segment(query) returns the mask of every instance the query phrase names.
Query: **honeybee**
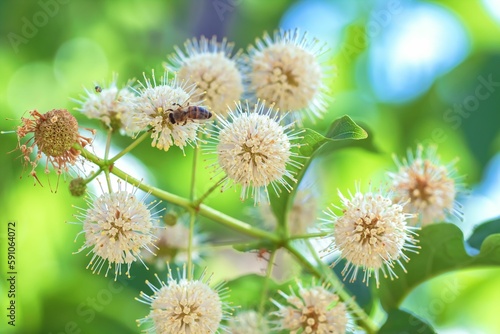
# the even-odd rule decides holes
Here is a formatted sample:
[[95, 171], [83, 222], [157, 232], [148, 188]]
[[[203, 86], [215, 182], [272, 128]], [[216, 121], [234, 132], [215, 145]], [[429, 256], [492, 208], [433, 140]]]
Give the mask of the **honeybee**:
[[182, 123], [182, 126], [186, 124], [188, 120], [195, 121], [209, 120], [212, 116], [212, 113], [208, 110], [202, 107], [196, 106], [189, 106], [184, 107], [179, 104], [173, 104], [179, 107], [176, 109], [167, 109], [172, 112], [168, 114], [169, 119], [172, 124], [178, 124]]
[[102, 92], [102, 88], [100, 86], [96, 85], [95, 87], [95, 91], [98, 93]]

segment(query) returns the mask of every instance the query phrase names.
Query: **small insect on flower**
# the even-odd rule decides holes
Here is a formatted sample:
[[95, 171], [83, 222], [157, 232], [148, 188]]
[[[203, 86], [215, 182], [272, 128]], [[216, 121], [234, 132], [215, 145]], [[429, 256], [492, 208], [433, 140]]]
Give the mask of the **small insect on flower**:
[[218, 165], [214, 165], [218, 172], [224, 172], [227, 176], [227, 181], [222, 187], [222, 191], [233, 183], [242, 185], [241, 196], [242, 200], [246, 199], [250, 188], [255, 204], [260, 202], [263, 192], [269, 200], [266, 186], [271, 185], [277, 194], [280, 190], [276, 183], [280, 184], [289, 192], [292, 188], [287, 179], [295, 182], [293, 175], [287, 168], [287, 164], [298, 168], [301, 164], [293, 160], [298, 155], [290, 149], [298, 145], [290, 142], [299, 138], [296, 133], [291, 133], [291, 123], [285, 126], [279, 125], [284, 115], [279, 116], [274, 112], [272, 107], [267, 108], [264, 103], [259, 102], [250, 108], [247, 101], [245, 107], [240, 103], [236, 103], [236, 111], [230, 110], [228, 120], [218, 116], [217, 131], [212, 131], [218, 136], [215, 150], [218, 157]]
[[95, 85], [94, 90], [85, 90], [86, 95], [80, 96], [81, 100], [73, 99], [76, 103], [81, 105], [77, 110], [81, 112], [91, 119], [99, 119], [106, 128], [114, 131], [121, 130], [125, 133], [130, 135], [133, 131], [127, 128], [133, 107], [135, 96], [128, 84], [120, 90], [117, 86], [117, 77], [115, 76], [112, 82], [106, 87]]
[[284, 112], [289, 112], [293, 119], [300, 123], [303, 117], [303, 112], [312, 120], [320, 118], [327, 108], [326, 100], [328, 89], [325, 81], [328, 71], [319, 60], [322, 55], [326, 53], [326, 46], [315, 39], [309, 39], [306, 33], [301, 34], [299, 29], [293, 30], [280, 30], [275, 32], [272, 38], [266, 32], [262, 40], [256, 39], [256, 46], [250, 46], [248, 50], [249, 56], [245, 62], [245, 73], [250, 93], [257, 98], [276, 105], [278, 109]]
[[409, 149], [407, 158], [401, 161], [395, 156], [393, 157], [398, 168], [398, 172], [389, 172], [388, 175], [392, 181], [392, 187], [396, 200], [407, 201], [410, 203], [404, 208], [406, 212], [418, 215], [416, 222], [424, 226], [430, 224], [455, 218], [460, 220], [462, 217], [461, 206], [455, 199], [460, 189], [459, 179], [455, 168], [456, 160], [446, 165], [441, 163], [435, 146], [431, 146], [425, 149], [422, 145], [418, 145], [415, 156]]
[[330, 218], [325, 220], [324, 229], [332, 231], [333, 243], [326, 249], [332, 252], [339, 251], [341, 256], [331, 265], [334, 266], [344, 258], [346, 263], [342, 272], [343, 276], [351, 276], [350, 282], [355, 281], [359, 268], [363, 269], [364, 274], [363, 281], [368, 285], [370, 278], [374, 275], [378, 287], [379, 285], [379, 269], [387, 278], [387, 271], [391, 279], [397, 277], [393, 269], [394, 262], [398, 263], [404, 271], [404, 266], [401, 260], [408, 262], [409, 258], [404, 251], [417, 252], [416, 228], [408, 225], [407, 221], [415, 216], [404, 212], [403, 207], [405, 203], [393, 203], [390, 197], [384, 194], [382, 190], [375, 192], [360, 193], [358, 186], [355, 195], [349, 193], [351, 198], [346, 198], [339, 192], [342, 203], [342, 215], [338, 216], [330, 208], [325, 212]]
[[327, 333], [338, 334], [346, 333], [350, 326], [347, 311], [345, 304], [339, 301], [339, 296], [328, 290], [328, 287], [324, 285], [317, 285], [313, 282], [311, 287], [305, 288], [300, 281], [297, 281], [298, 288], [298, 296], [294, 289], [290, 286], [290, 295], [279, 290], [279, 294], [287, 301], [283, 304], [273, 299], [272, 302], [278, 307], [277, 311], [270, 314], [278, 319], [274, 321], [274, 330], [287, 330], [291, 333], [323, 334]]
[[159, 277], [155, 275], [160, 285], [158, 288], [148, 281], [145, 282], [153, 292], [152, 297], [141, 291], [140, 296], [137, 300], [152, 307], [150, 313], [144, 318], [138, 320], [138, 325], [150, 324], [149, 328], [143, 330], [144, 333], [171, 334], [205, 334], [227, 332], [227, 328], [219, 323], [223, 320], [227, 320], [232, 309], [229, 303], [224, 300], [228, 297], [228, 290], [223, 283], [212, 287], [210, 283], [212, 277], [205, 278], [206, 271], [203, 272], [200, 278], [195, 280], [187, 278], [186, 266], [183, 267], [182, 273], [177, 269], [177, 280], [173, 276], [169, 265], [167, 282], [161, 281]]
[[210, 119], [212, 116], [211, 112], [206, 109], [202, 107], [196, 106], [190, 106], [184, 107], [178, 104], [178, 108], [174, 109], [169, 109], [170, 113], [169, 114], [169, 119], [172, 124], [180, 124], [185, 125], [189, 119], [189, 121], [201, 121]]
[[104, 193], [93, 200], [87, 198], [88, 209], [79, 208], [80, 212], [76, 216], [82, 224], [83, 230], [76, 235], [84, 234], [86, 243], [75, 253], [79, 253], [86, 249], [90, 249], [87, 255], [93, 253], [89, 265], [93, 272], [99, 274], [107, 261], [108, 263], [105, 275], [107, 276], [114, 263], [115, 279], [122, 274], [122, 265], [127, 264], [126, 275], [130, 277], [130, 269], [133, 262], [139, 260], [144, 264], [141, 257], [141, 249], [154, 254], [153, 248], [156, 237], [153, 232], [157, 224], [157, 214], [150, 211], [155, 208], [158, 202], [144, 203], [146, 195], [142, 199], [136, 198], [137, 187], [130, 193], [126, 188], [122, 189], [121, 182], [118, 182], [118, 191], [110, 193]]
[[153, 77], [152, 81], [144, 75], [145, 83], [140, 83], [139, 94], [132, 119], [135, 128], [141, 131], [151, 129], [152, 146], [167, 151], [173, 144], [183, 149], [188, 144], [194, 143], [198, 140], [197, 131], [200, 127], [200, 121], [207, 120], [211, 117], [211, 113], [197, 102], [199, 95], [195, 94], [195, 86], [183, 83], [179, 84], [177, 80], [167, 80], [168, 75], [166, 72], [157, 85], [153, 71]]
[[206, 105], [217, 114], [227, 115], [227, 106], [235, 101], [239, 100], [243, 92], [243, 83], [242, 76], [238, 68], [239, 52], [232, 56], [233, 43], [229, 43], [224, 39], [218, 43], [215, 35], [210, 40], [202, 36], [199, 40], [194, 38], [185, 42], [185, 53], [180, 48], [175, 47], [176, 53], [169, 57], [169, 62], [164, 64], [165, 69], [177, 72], [177, 80], [190, 81], [196, 83], [196, 94], [202, 96]]
[[[58, 175], [69, 171], [69, 167], [76, 164], [80, 156], [81, 152], [73, 146], [78, 145], [83, 148], [91, 143], [92, 139], [81, 136], [78, 131], [78, 123], [75, 117], [69, 113], [66, 109], [55, 109], [43, 114], [35, 110], [29, 112], [33, 119], [21, 117], [22, 125], [17, 127], [18, 147], [24, 157], [24, 166], [31, 165], [32, 169], [30, 173], [41, 186], [41, 183], [36, 174], [35, 169], [43, 155], [48, 159], [45, 168], [45, 173], [49, 174], [49, 163], [54, 167]], [[22, 145], [20, 141], [30, 134], [34, 135], [28, 138]], [[34, 160], [29, 156], [36, 151]]]

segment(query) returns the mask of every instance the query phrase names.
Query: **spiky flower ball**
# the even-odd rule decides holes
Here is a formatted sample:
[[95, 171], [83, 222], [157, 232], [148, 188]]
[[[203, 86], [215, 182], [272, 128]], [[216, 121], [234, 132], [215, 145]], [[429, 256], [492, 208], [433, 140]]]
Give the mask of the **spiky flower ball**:
[[87, 200], [89, 206], [87, 210], [82, 209], [76, 216], [82, 223], [83, 229], [77, 236], [84, 233], [85, 243], [76, 253], [89, 249], [87, 254], [93, 254], [88, 267], [95, 273], [99, 274], [107, 261], [106, 277], [113, 264], [115, 277], [122, 274], [122, 265], [127, 265], [126, 275], [130, 277], [130, 270], [132, 263], [138, 260], [142, 262], [141, 255], [141, 249], [153, 253], [154, 244], [156, 237], [153, 233], [157, 220], [150, 210], [155, 206], [154, 201], [148, 205], [144, 203], [144, 198], [140, 199], [135, 196], [137, 188], [130, 192], [126, 188], [122, 189], [121, 183], [118, 182], [118, 191], [103, 194], [94, 200]]
[[249, 311], [244, 311], [240, 312], [233, 317], [228, 321], [229, 330], [231, 334], [267, 334], [271, 332], [268, 325], [268, 320], [257, 312], [251, 310]]
[[109, 129], [113, 131], [122, 130], [127, 133], [131, 134], [134, 129], [127, 129], [133, 106], [135, 95], [130, 88], [126, 86], [120, 89], [117, 86], [115, 77], [108, 87], [96, 86], [91, 90], [85, 89], [86, 96], [81, 96], [82, 100], [76, 100], [81, 106], [78, 110], [90, 118], [94, 119], [98, 119]]
[[246, 199], [250, 190], [255, 203], [259, 203], [263, 192], [268, 197], [266, 187], [270, 185], [278, 192], [277, 183], [289, 191], [292, 187], [287, 180], [295, 181], [291, 172], [287, 170], [287, 165], [300, 165], [291, 158], [297, 155], [290, 149], [296, 145], [290, 142], [298, 137], [290, 132], [291, 124], [284, 126], [280, 125], [283, 115], [279, 116], [273, 112], [273, 107], [267, 108], [264, 103], [257, 103], [251, 108], [247, 101], [246, 105], [236, 104], [236, 110], [230, 110], [228, 119], [219, 117], [217, 145], [216, 150], [219, 168], [226, 174], [229, 181], [223, 185], [222, 190], [234, 183], [242, 186], [241, 195], [242, 200]]
[[331, 292], [323, 285], [314, 285], [306, 289], [299, 280], [298, 284], [298, 293], [290, 286], [290, 295], [279, 290], [280, 295], [285, 299], [285, 303], [281, 303], [275, 300], [271, 300], [279, 309], [271, 314], [278, 318], [275, 323], [275, 330], [287, 330], [291, 333], [296, 334], [324, 334], [328, 333], [333, 334], [341, 334], [345, 333], [348, 327], [348, 319], [347, 310], [345, 304], [339, 301], [339, 297], [335, 293]]
[[278, 109], [284, 112], [290, 112], [294, 119], [299, 121], [303, 118], [302, 111], [311, 119], [319, 118], [325, 111], [327, 107], [325, 100], [328, 91], [325, 81], [325, 71], [319, 59], [326, 51], [325, 45], [314, 39], [308, 38], [307, 34], [297, 30], [280, 30], [275, 32], [272, 38], [266, 32], [262, 40], [256, 39], [256, 46], [250, 46], [248, 50], [249, 56], [245, 66], [247, 74], [249, 90], [256, 98], [275, 104]]
[[[69, 170], [69, 166], [76, 164], [81, 152], [72, 146], [77, 144], [83, 147], [91, 143], [91, 139], [83, 137], [78, 133], [78, 123], [75, 117], [69, 113], [66, 109], [54, 109], [44, 114], [40, 114], [37, 110], [30, 111], [30, 115], [34, 119], [21, 117], [22, 125], [17, 127], [18, 146], [24, 157], [24, 165], [30, 164], [32, 169], [30, 174], [40, 183], [35, 170], [36, 167], [43, 154], [47, 157], [47, 163], [45, 167], [45, 173], [49, 173], [48, 164], [50, 163], [56, 170], [59, 175]], [[21, 140], [30, 134], [34, 135], [21, 144]], [[32, 161], [30, 156], [36, 149], [36, 157]]]
[[409, 202], [404, 211], [418, 215], [418, 222], [425, 226], [433, 223], [442, 222], [453, 216], [461, 220], [462, 214], [459, 203], [455, 199], [459, 190], [458, 179], [456, 176], [455, 161], [445, 165], [441, 163], [435, 146], [431, 146], [425, 149], [422, 145], [418, 145], [415, 156], [409, 149], [407, 158], [400, 161], [395, 155], [394, 159], [399, 171], [387, 173], [392, 180], [392, 189], [397, 200], [405, 201]]
[[144, 130], [151, 129], [152, 146], [162, 150], [168, 151], [172, 145], [177, 146], [183, 150], [186, 145], [194, 143], [197, 139], [197, 131], [201, 125], [195, 119], [186, 117], [183, 121], [172, 122], [172, 114], [177, 111], [182, 110], [190, 106], [195, 107], [199, 105], [194, 85], [187, 85], [176, 80], [168, 80], [166, 72], [161, 78], [158, 85], [153, 73], [152, 81], [144, 75], [145, 81], [138, 90], [139, 96], [136, 100], [133, 116], [131, 118], [129, 128]]
[[153, 292], [151, 296], [143, 292], [137, 300], [151, 307], [150, 313], [144, 318], [138, 320], [139, 325], [151, 324], [142, 332], [161, 334], [202, 334], [219, 333], [219, 328], [226, 331], [224, 327], [220, 325], [221, 321], [227, 319], [231, 309], [228, 303], [224, 301], [229, 291], [221, 284], [211, 287], [211, 276], [205, 278], [205, 271], [198, 280], [188, 279], [186, 273], [186, 267], [184, 266], [182, 274], [177, 270], [178, 278], [174, 278], [170, 266], [166, 284], [156, 276], [161, 286], [157, 287], [148, 281], [145, 282]]
[[348, 198], [339, 193], [342, 203], [342, 215], [336, 215], [331, 208], [325, 213], [331, 218], [326, 220], [326, 228], [333, 229], [332, 235], [333, 241], [329, 248], [330, 251], [340, 251], [340, 256], [332, 265], [336, 265], [340, 260], [345, 259], [346, 263], [342, 272], [343, 276], [351, 276], [350, 282], [355, 281], [359, 268], [362, 268], [364, 275], [363, 280], [367, 285], [373, 274], [378, 288], [379, 282], [379, 270], [386, 278], [388, 273], [391, 278], [397, 277], [393, 270], [394, 263], [398, 264], [404, 269], [402, 260], [407, 262], [410, 258], [403, 252], [408, 251], [417, 252], [416, 228], [409, 226], [407, 221], [415, 216], [404, 212], [404, 204], [394, 203], [389, 196], [384, 195], [383, 191], [362, 193], [357, 189], [356, 193]]
[[216, 114], [225, 116], [227, 113], [227, 106], [240, 99], [243, 92], [242, 76], [237, 65], [237, 61], [239, 57], [239, 53], [232, 55], [234, 43], [228, 43], [225, 37], [219, 44], [215, 35], [210, 40], [202, 36], [199, 40], [194, 38], [185, 42], [185, 53], [180, 48], [175, 47], [176, 53], [169, 57], [169, 63], [164, 65], [167, 69], [177, 72], [177, 79], [196, 83], [196, 89], [195, 94], [199, 95], [204, 99], [204, 103]]

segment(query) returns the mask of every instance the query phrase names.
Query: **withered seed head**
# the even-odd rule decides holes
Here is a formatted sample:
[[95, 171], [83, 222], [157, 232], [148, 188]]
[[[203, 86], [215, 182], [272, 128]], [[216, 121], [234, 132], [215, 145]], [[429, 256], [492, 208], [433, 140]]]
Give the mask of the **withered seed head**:
[[34, 132], [34, 138], [40, 150], [48, 156], [54, 157], [58, 157], [66, 153], [77, 141], [79, 135], [78, 130], [78, 123], [75, 117], [66, 110], [64, 109], [55, 109], [48, 112], [41, 117]]
[[[44, 153], [47, 157], [47, 163], [45, 167], [45, 173], [49, 173], [48, 164], [50, 163], [56, 170], [57, 174], [61, 174], [68, 171], [68, 166], [76, 164], [81, 152], [73, 146], [77, 144], [83, 147], [91, 143], [92, 139], [83, 137], [78, 132], [78, 123], [75, 117], [70, 114], [66, 109], [54, 109], [44, 114], [40, 114], [37, 110], [30, 111], [31, 118], [21, 118], [22, 123], [16, 130], [19, 142], [18, 147], [22, 153], [25, 166], [30, 165], [32, 169], [30, 174], [40, 183], [35, 171], [36, 166]], [[20, 141], [30, 133], [34, 134], [23, 143]], [[36, 155], [34, 159], [29, 156], [36, 151]]]

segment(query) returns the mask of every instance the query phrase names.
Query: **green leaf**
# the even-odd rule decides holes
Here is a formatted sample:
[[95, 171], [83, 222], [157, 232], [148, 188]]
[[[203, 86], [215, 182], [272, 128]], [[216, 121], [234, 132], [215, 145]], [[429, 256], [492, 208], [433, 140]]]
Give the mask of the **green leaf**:
[[279, 225], [284, 226], [288, 209], [294, 199], [298, 183], [299, 185], [310, 163], [319, 150], [327, 143], [332, 142], [336, 142], [350, 139], [353, 140], [363, 139], [367, 137], [367, 132], [359, 126], [348, 116], [343, 116], [332, 123], [326, 137], [311, 129], [305, 128], [301, 134], [300, 144], [297, 147], [297, 154], [301, 157], [300, 162], [304, 165], [300, 168], [291, 166], [290, 171], [295, 175], [296, 181], [296, 185], [294, 185], [293, 190], [289, 192], [280, 187], [278, 195], [272, 188], [268, 189], [273, 212], [277, 219]]
[[409, 256], [411, 260], [405, 264], [407, 270], [406, 274], [399, 266], [395, 266], [394, 271], [399, 278], [392, 281], [387, 278], [382, 278], [380, 286], [380, 295], [382, 306], [387, 310], [396, 309], [410, 291], [418, 285], [438, 275], [451, 271], [464, 269], [475, 268], [482, 266], [500, 266], [500, 234], [494, 234], [487, 237], [482, 244], [479, 255], [473, 256], [468, 255], [464, 247], [464, 239], [462, 231], [455, 225], [443, 223], [426, 226], [419, 232], [420, 248], [419, 254], [410, 253]]
[[486, 238], [491, 234], [500, 233], [500, 219], [496, 219], [498, 220], [493, 220], [479, 225], [475, 227], [473, 232], [467, 241], [470, 246], [476, 249], [480, 249], [481, 245]]
[[326, 143], [318, 150], [317, 155], [325, 155], [342, 149], [349, 148], [359, 148], [369, 152], [376, 153], [382, 153], [382, 150], [377, 147], [374, 142], [374, 134], [367, 125], [360, 122], [358, 125], [361, 126], [368, 135], [368, 137], [362, 140], [352, 140], [330, 141]]
[[[356, 279], [352, 282], [346, 278], [343, 282], [343, 288], [349, 292], [350, 294], [356, 301], [359, 306], [362, 307], [367, 314], [371, 314], [372, 309], [375, 305], [372, 291], [372, 287], [367, 286], [363, 281], [363, 273], [360, 269], [356, 275]], [[346, 262], [345, 260], [341, 260], [337, 265], [332, 268], [337, 277], [343, 277], [342, 272]]]
[[343, 140], [352, 139], [356, 140], [368, 138], [368, 133], [351, 119], [349, 116], [346, 115], [334, 121], [327, 132], [326, 137], [332, 140]]
[[436, 333], [431, 326], [420, 319], [416, 316], [405, 311], [396, 309], [389, 312], [387, 319], [383, 326], [382, 326], [378, 332], [380, 334], [401, 334], [405, 333], [434, 334]]
[[[226, 286], [228, 287], [231, 292], [229, 295], [228, 301], [233, 303], [233, 305], [242, 307], [242, 309], [257, 309], [260, 302], [260, 297], [265, 284], [266, 277], [254, 274], [248, 274], [250, 275], [241, 276], [233, 280], [227, 282]], [[271, 279], [268, 280], [268, 296], [276, 298], [281, 298], [273, 293], [279, 289], [284, 289], [288, 284], [279, 285]], [[267, 298], [267, 303], [270, 303], [269, 298]]]

